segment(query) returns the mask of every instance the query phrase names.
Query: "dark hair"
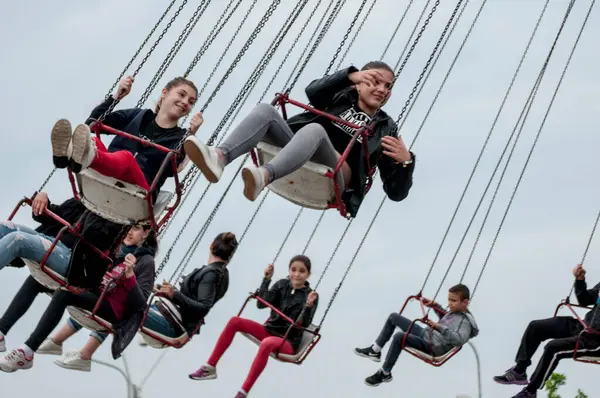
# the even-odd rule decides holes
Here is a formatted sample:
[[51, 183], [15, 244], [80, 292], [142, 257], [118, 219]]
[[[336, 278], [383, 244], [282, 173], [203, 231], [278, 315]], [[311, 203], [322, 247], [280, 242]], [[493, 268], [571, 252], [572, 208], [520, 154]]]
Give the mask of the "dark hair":
[[394, 75], [395, 77], [395, 73], [393, 69], [386, 63], [382, 61], [371, 61], [367, 63], [360, 69], [362, 70], [379, 69], [383, 69], [388, 71]]
[[298, 261], [303, 263], [306, 267], [308, 272], [310, 273], [311, 271], [311, 261], [307, 256], [303, 255], [296, 255], [290, 260], [289, 267], [295, 262]]
[[466, 285], [462, 284], [458, 284], [454, 286], [452, 286], [449, 290], [449, 292], [452, 293], [459, 295], [461, 301], [470, 299], [470, 291], [468, 287]]
[[25, 267], [26, 264], [25, 263], [20, 257], [17, 257], [7, 265], [8, 267], [21, 268]]
[[214, 240], [211, 246], [211, 252], [214, 256], [218, 257], [227, 262], [230, 260], [238, 246], [238, 242], [236, 237], [234, 233], [229, 232], [225, 232], [219, 234]]
[[150, 249], [154, 251], [154, 253], [155, 257], [158, 253], [158, 240], [157, 235], [154, 229], [149, 225], [143, 225], [142, 228], [146, 231], [150, 231], [143, 243], [142, 246]]
[[[198, 94], [198, 89], [192, 81], [187, 79], [183, 77], [176, 77], [168, 82], [165, 86], [164, 88], [168, 91], [174, 88], [182, 85], [186, 85], [190, 87]], [[160, 102], [156, 105], [155, 111], [156, 115], [158, 113], [160, 109], [161, 101], [158, 101]]]

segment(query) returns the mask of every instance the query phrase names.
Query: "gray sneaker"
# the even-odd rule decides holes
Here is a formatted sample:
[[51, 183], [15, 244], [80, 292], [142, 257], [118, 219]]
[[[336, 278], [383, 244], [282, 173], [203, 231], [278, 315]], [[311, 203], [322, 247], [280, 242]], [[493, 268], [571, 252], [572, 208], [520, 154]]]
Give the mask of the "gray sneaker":
[[216, 368], [209, 366], [202, 366], [196, 371], [190, 374], [189, 373], [189, 378], [193, 380], [199, 380], [197, 381], [216, 379], [217, 375]]
[[503, 375], [494, 377], [493, 380], [497, 383], [505, 385], [528, 385], [528, 380], [526, 372], [520, 373], [517, 372], [514, 367], [505, 372]]
[[81, 353], [78, 351], [72, 352], [65, 356], [57, 359], [54, 362], [56, 365], [65, 369], [87, 372], [91, 372], [91, 360], [86, 360], [81, 358]]
[[51, 338], [48, 338], [42, 343], [36, 352], [37, 354], [44, 355], [57, 355], [59, 356], [63, 354], [63, 350], [61, 345], [56, 344]]

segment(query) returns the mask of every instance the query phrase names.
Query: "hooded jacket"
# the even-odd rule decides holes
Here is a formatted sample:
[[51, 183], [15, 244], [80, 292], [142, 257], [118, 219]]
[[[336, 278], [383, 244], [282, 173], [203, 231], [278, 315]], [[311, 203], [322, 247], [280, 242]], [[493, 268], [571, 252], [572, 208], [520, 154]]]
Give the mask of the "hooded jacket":
[[575, 292], [579, 305], [584, 306], [588, 306], [593, 305], [593, 308], [585, 314], [584, 320], [591, 328], [600, 331], [600, 313], [597, 314], [600, 302], [600, 282], [591, 289], [587, 289], [587, 284], [585, 280], [575, 280]]
[[[434, 309], [437, 315], [440, 316], [439, 325], [439, 330], [433, 329], [431, 335], [432, 350], [434, 355], [442, 355], [450, 351], [455, 347], [464, 345], [472, 338], [476, 337], [479, 333], [478, 327], [474, 317], [470, 311], [462, 312], [446, 312], [441, 306], [437, 305]], [[424, 334], [425, 338], [429, 341], [430, 332], [428, 328]]]
[[[152, 291], [155, 278], [155, 249], [147, 246], [140, 246], [133, 254], [136, 258], [136, 263], [134, 269], [136, 284], [129, 290], [127, 298], [127, 307], [123, 317], [118, 323], [113, 324], [114, 336], [111, 348], [112, 354], [114, 359], [119, 358], [123, 352], [134, 338], [142, 322], [148, 299]], [[121, 255], [116, 259], [115, 263], [123, 263], [125, 255]]]
[[[293, 320], [297, 321], [306, 303], [308, 295], [312, 290], [307, 281], [302, 289], [294, 289], [289, 278], [285, 278], [278, 281], [269, 289], [271, 280], [264, 278], [257, 295], [278, 309], [285, 315]], [[290, 326], [289, 322], [283, 318], [275, 311], [271, 310], [271, 314], [265, 325], [265, 329], [271, 334], [278, 336], [283, 337]], [[302, 330], [293, 327], [288, 336], [287, 340], [296, 353], [300, 345], [303, 334]], [[311, 307], [306, 309], [301, 320], [299, 322], [301, 326], [306, 328], [311, 324], [318, 305], [318, 297]], [[257, 307], [260, 309], [267, 307], [262, 303], [257, 300]]]
[[[372, 167], [377, 166], [379, 169], [384, 191], [390, 200], [398, 202], [406, 198], [412, 185], [412, 177], [416, 160], [415, 155], [411, 152], [414, 161], [408, 165], [398, 164], [391, 158], [382, 153], [381, 141], [384, 136], [398, 137], [397, 125], [382, 109], [372, 119], [374, 126], [372, 133], [367, 140], [370, 163]], [[358, 93], [348, 75], [359, 70], [352, 66], [311, 82], [306, 88], [305, 92], [310, 103], [317, 109], [338, 116], [352, 106], [356, 107], [358, 102]], [[345, 188], [342, 197], [350, 216], [355, 217], [364, 198], [367, 178], [369, 170], [364, 167], [359, 167], [358, 184], [354, 189]], [[331, 123], [322, 117], [307, 111], [288, 119], [287, 123], [294, 132], [311, 123]], [[360, 159], [365, 158], [364, 150], [360, 144]]]
[[[168, 133], [153, 137], [146, 137], [141, 134], [157, 116], [151, 109], [143, 109], [135, 108], [115, 111], [111, 113], [104, 119], [103, 124], [147, 140], [170, 149], [175, 150], [185, 135], [187, 130], [178, 127], [164, 130]], [[133, 154], [149, 185], [151, 185], [167, 155], [167, 153], [121, 136], [115, 136], [108, 148], [109, 153], [124, 150]], [[100, 117], [110, 106], [115, 100], [110, 97], [93, 110], [86, 122], [88, 125]], [[171, 167], [167, 167], [159, 179], [155, 195], [169, 177], [173, 177], [173, 171]], [[184, 160], [185, 154], [182, 146], [177, 161], [178, 165]], [[104, 134], [110, 134], [103, 131]]]
[[205, 317], [216, 303], [226, 294], [229, 286], [229, 275], [225, 262], [215, 262], [197, 269], [192, 272], [183, 279], [180, 286], [180, 290], [176, 290], [172, 300], [179, 308], [182, 319], [183, 325], [190, 336], [194, 333], [198, 325]]

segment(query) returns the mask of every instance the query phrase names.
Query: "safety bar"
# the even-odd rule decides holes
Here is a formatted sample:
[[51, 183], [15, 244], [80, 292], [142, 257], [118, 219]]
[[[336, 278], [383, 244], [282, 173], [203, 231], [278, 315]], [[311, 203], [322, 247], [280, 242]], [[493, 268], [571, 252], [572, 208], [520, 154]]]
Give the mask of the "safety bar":
[[171, 314], [173, 318], [181, 329], [185, 332], [186, 336], [184, 339], [177, 339], [173, 342], [165, 339], [159, 334], [144, 326], [146, 321], [154, 299], [157, 297], [172, 300], [161, 292], [157, 292], [151, 294], [148, 300], [148, 304], [144, 313], [140, 328], [141, 332], [167, 346], [179, 349], [186, 345], [191, 340], [193, 335], [197, 334], [202, 324], [204, 324], [204, 319], [201, 320], [196, 327], [192, 335], [188, 334], [186, 328], [176, 319], [175, 315], [167, 307], [167, 309]]
[[427, 318], [426, 316], [423, 318], [413, 320], [406, 331], [401, 343], [401, 348], [408, 352], [408, 353], [421, 360], [433, 366], [437, 367], [441, 366], [456, 354], [463, 347], [461, 346], [452, 348], [453, 352], [449, 355], [443, 356], [443, 360], [438, 360], [439, 357], [434, 356], [433, 351], [432, 339], [433, 329], [429, 327], [430, 343], [430, 349], [432, 360], [425, 358], [414, 352], [412, 352], [411, 347], [406, 347], [406, 343], [407, 339], [416, 323], [422, 323], [427, 325]]
[[94, 122], [90, 125], [90, 130], [94, 132], [98, 135], [102, 130], [112, 134], [124, 137], [130, 139], [139, 143], [146, 146], [152, 147], [166, 153], [175, 152], [164, 146], [145, 140], [140, 137], [131, 134], [114, 128], [102, 123]]
[[583, 320], [575, 310], [574, 307], [584, 309], [591, 310], [590, 306], [585, 306], [577, 304], [572, 304], [568, 298], [559, 303], [554, 313], [555, 318], [562, 307], [567, 307], [569, 310], [582, 326], [583, 330], [579, 333], [573, 355], [573, 360], [580, 362], [596, 364], [600, 365], [600, 357], [596, 360], [581, 359], [578, 354], [581, 343], [582, 338], [587, 334], [597, 336], [597, 339], [600, 340], [600, 331], [594, 329]]
[[[69, 286], [67, 280], [67, 284], [53, 273], [49, 269], [46, 265], [47, 260], [62, 237], [64, 233], [68, 231], [77, 237], [82, 242], [93, 250], [96, 254], [113, 264], [112, 259], [105, 253], [87, 241], [81, 233], [82, 221], [87, 212], [84, 212], [83, 214], [74, 226], [72, 226], [65, 220], [47, 208], [44, 208], [43, 215], [50, 217], [57, 222], [63, 225], [63, 226], [52, 242], [50, 247], [46, 252], [40, 263], [40, 269], [47, 275], [61, 286], [66, 288], [70, 291], [76, 293], [81, 291], [81, 289]], [[37, 194], [37, 192], [30, 198], [25, 197], [19, 201], [10, 215], [7, 221], [12, 221], [12, 220], [20, 208], [24, 205], [32, 206], [33, 200]]]
[[295, 321], [286, 315], [273, 305], [256, 294], [251, 292], [238, 313], [237, 316], [240, 317], [248, 302], [253, 298], [273, 311], [288, 322], [290, 323], [290, 326], [282, 337], [282, 342], [278, 349], [274, 352], [276, 352], [278, 356], [281, 349], [285, 343], [288, 336], [292, 329], [294, 328], [302, 330], [304, 332], [308, 332], [320, 338], [319, 332], [319, 328], [313, 331], [300, 325], [299, 322], [302, 320]]

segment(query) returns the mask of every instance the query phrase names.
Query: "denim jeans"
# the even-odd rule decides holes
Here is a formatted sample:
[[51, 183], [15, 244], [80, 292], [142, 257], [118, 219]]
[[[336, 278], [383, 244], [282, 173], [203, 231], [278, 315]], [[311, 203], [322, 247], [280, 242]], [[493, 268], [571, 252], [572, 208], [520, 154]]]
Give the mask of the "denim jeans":
[[[12, 262], [15, 258], [20, 257], [39, 262], [41, 262], [51, 245], [54, 238], [39, 233], [30, 227], [10, 222], [0, 222], [0, 270]], [[49, 268], [63, 276], [67, 273], [71, 254], [71, 250], [59, 241], [50, 255], [46, 262]]]
[[144, 324], [145, 327], [157, 333], [168, 337], [175, 338], [180, 337], [181, 334], [173, 327], [169, 321], [158, 312], [158, 308], [154, 305], [152, 305], [152, 309], [148, 313], [148, 315]]
[[[107, 338], [108, 334], [103, 332], [98, 332], [94, 331], [90, 333], [90, 336], [95, 338], [101, 344], [103, 343], [106, 338]], [[76, 332], [77, 332], [82, 329], [82, 325], [77, 322], [76, 320], [71, 317], [67, 320], [68, 325]]]

